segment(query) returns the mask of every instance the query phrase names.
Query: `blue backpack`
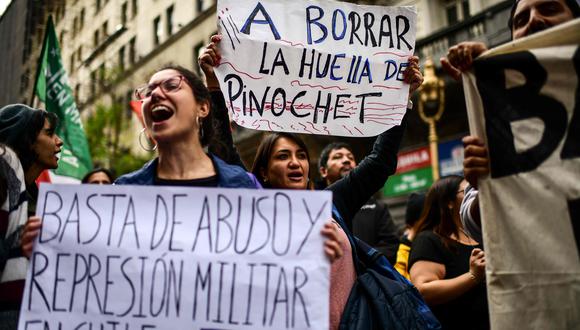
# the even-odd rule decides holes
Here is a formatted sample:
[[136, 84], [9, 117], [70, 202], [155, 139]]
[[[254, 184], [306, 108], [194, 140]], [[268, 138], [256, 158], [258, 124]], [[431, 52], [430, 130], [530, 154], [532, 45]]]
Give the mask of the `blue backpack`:
[[375, 329], [379, 330], [392, 329], [402, 330], [417, 329], [441, 329], [441, 325], [432, 313], [420, 294], [414, 286], [394, 269], [384, 255], [364, 242], [353, 236], [333, 204], [333, 215], [336, 221], [341, 225], [348, 237], [352, 248], [352, 252], [357, 278], [352, 288], [341, 318], [339, 330], [368, 330]]

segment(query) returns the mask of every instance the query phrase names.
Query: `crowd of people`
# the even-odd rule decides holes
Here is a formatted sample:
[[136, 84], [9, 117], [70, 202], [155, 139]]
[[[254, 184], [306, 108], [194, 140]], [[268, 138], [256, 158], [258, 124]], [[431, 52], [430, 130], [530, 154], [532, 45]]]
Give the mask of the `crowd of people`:
[[[481, 139], [474, 136], [464, 137], [465, 155], [464, 176], [447, 176], [436, 181], [426, 193], [413, 194], [409, 197], [404, 234], [394, 224], [387, 207], [372, 197], [395, 171], [399, 146], [407, 124], [405, 116], [400, 124], [376, 137], [371, 153], [357, 163], [350, 146], [344, 142], [327, 145], [319, 156], [318, 172], [324, 183], [321, 188], [332, 192], [333, 218], [341, 218], [347, 229], [334, 220], [325, 224], [321, 232], [325, 239], [323, 249], [331, 263], [330, 286], [330, 327], [337, 330], [344, 309], [357, 276], [353, 262], [353, 247], [346, 234], [352, 233], [377, 249], [416, 287], [441, 323], [443, 329], [489, 329], [485, 280], [485, 253], [483, 249], [477, 190], [478, 179], [490, 173], [487, 151]], [[221, 61], [219, 50], [220, 36], [213, 36], [198, 61], [206, 77], [205, 83], [190, 70], [179, 66], [166, 66], [154, 73], [145, 85], [136, 89], [135, 95], [142, 103], [146, 137], [155, 143], [156, 156], [139, 170], [116, 177], [111, 170], [96, 167], [83, 178], [82, 184], [146, 185], [262, 189], [314, 189], [309, 149], [299, 135], [279, 132], [265, 134], [260, 143], [251, 169], [246, 169], [233, 143], [226, 106], [214, 69]], [[35, 181], [42, 171], [56, 168], [63, 141], [55, 134], [57, 119], [52, 113], [18, 104], [0, 108], [0, 276], [0, 329], [15, 329], [29, 257], [42, 223], [35, 213], [38, 190]], [[576, 0], [515, 0], [508, 25], [514, 40], [570, 20], [580, 15], [580, 9]], [[466, 41], [450, 48], [447, 57], [441, 60], [442, 67], [455, 79], [461, 79], [461, 72], [469, 69], [475, 58], [488, 49], [483, 43]], [[423, 79], [417, 57], [412, 56], [403, 76], [411, 94], [421, 85]]]

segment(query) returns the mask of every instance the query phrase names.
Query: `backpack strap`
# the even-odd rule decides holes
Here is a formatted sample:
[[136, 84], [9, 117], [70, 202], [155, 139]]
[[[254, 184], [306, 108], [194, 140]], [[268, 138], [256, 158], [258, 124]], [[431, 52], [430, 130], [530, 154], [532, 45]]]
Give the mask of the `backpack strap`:
[[357, 242], [360, 240], [354, 236], [347, 226], [335, 205], [332, 203], [332, 214], [334, 219], [340, 226], [346, 234], [349, 240], [352, 252], [353, 262], [357, 276], [363, 274], [366, 267], [359, 257], [358, 254]]

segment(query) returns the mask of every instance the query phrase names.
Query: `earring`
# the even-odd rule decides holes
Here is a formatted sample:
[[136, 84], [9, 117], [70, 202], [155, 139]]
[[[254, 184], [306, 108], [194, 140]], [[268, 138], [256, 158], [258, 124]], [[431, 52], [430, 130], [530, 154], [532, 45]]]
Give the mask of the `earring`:
[[140, 132], [139, 134], [138, 141], [142, 149], [149, 152], [155, 151], [157, 148], [158, 147], [156, 143], [155, 144], [153, 147], [150, 147], [151, 145], [150, 141], [151, 140], [147, 139], [147, 144], [148, 146], [149, 144], [149, 148], [146, 148], [143, 143], [142, 140], [142, 136], [144, 135], [146, 128], [144, 127]]
[[201, 142], [204, 138], [204, 133], [203, 126], [203, 121], [202, 119], [201, 121], [199, 116], [195, 118], [197, 119], [196, 120], [199, 131], [200, 139]]

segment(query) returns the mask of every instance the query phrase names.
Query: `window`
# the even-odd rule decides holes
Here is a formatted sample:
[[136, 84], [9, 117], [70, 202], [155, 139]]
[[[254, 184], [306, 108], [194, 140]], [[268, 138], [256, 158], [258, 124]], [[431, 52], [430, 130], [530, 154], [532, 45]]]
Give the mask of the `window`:
[[132, 0], [132, 17], [135, 17], [137, 15], [138, 11], [138, 0]]
[[202, 0], [197, 0], [197, 7], [196, 5], [197, 12], [198, 14], [202, 12], [203, 10], [204, 1]]
[[202, 74], [202, 73], [201, 69], [197, 60], [203, 51], [204, 47], [204, 45], [203, 43], [199, 43], [194, 47], [193, 52], [193, 58], [194, 62], [193, 65], [193, 69], [194, 67], [196, 72], [200, 77]]
[[172, 35], [173, 31], [173, 16], [174, 6], [172, 5], [166, 9], [166, 25], [167, 35], [168, 37]]
[[97, 84], [96, 77], [96, 72], [94, 71], [93, 70], [90, 74], [90, 93], [91, 97], [94, 97], [96, 93], [96, 82]]
[[161, 39], [162, 31], [162, 30], [160, 22], [160, 16], [158, 16], [154, 19], [153, 24], [153, 32], [154, 44], [155, 46], [159, 45]]
[[106, 39], [107, 38], [109, 34], [108, 33], [108, 21], [105, 21], [102, 26], [102, 33], [103, 39]]
[[128, 4], [129, 3], [125, 2], [122, 4], [121, 11], [121, 23], [124, 27], [126, 25], [127, 21]]
[[[20, 89], [20, 93], [22, 94], [27, 89], [29, 82], [29, 78], [30, 72], [28, 68], [25, 73], [21, 76]], [[25, 103], [27, 102], [22, 102]]]
[[101, 7], [101, 0], [96, 0], [95, 3], [95, 13], [98, 13], [100, 11]]
[[77, 105], [80, 104], [80, 93], [81, 85], [77, 83], [74, 89], [74, 95], [75, 101]]
[[94, 32], [93, 39], [93, 44], [95, 48], [99, 45], [99, 30], [95, 30]]
[[32, 48], [33, 41], [31, 37], [27, 34], [25, 34], [24, 47], [24, 49], [22, 53], [22, 62], [23, 64], [27, 61], [30, 56]]
[[57, 9], [55, 13], [55, 21], [58, 22], [59, 22], [61, 17], [62, 17], [60, 7], [58, 8]]
[[102, 63], [99, 68], [98, 77], [98, 82], [101, 89], [102, 90], [105, 85], [105, 65], [106, 64]]
[[123, 46], [119, 49], [118, 58], [119, 64], [118, 62], [119, 68], [122, 71], [126, 70], [125, 69], [125, 46]]
[[135, 46], [136, 40], [134, 36], [130, 41], [129, 44], [129, 62], [131, 65], [135, 64], [137, 60], [136, 55], [136, 51]]
[[125, 103], [124, 101], [125, 109], [125, 118], [129, 120], [131, 119], [133, 111], [132, 111], [130, 102], [133, 100], [133, 92], [132, 90], [128, 90], [125, 94]]
[[76, 17], [74, 17], [73, 22], [73, 29], [72, 27], [73, 36], [75, 36], [77, 32], [78, 28], [78, 18]]
[[83, 7], [80, 12], [79, 25], [79, 29], [82, 29], [84, 27], [85, 15], [85, 10]]
[[74, 55], [70, 57], [69, 73], [73, 73], [74, 71], [75, 59]]
[[62, 45], [63, 45], [64, 35], [65, 35], [65, 31], [64, 30], [60, 32], [59, 40], [59, 44]]
[[469, 0], [447, 0], [445, 4], [445, 9], [447, 20], [448, 25], [452, 25], [464, 20], [469, 17]]
[[79, 47], [77, 51], [77, 61], [80, 63], [82, 63], [83, 59], [82, 61], [82, 45], [80, 46]]

